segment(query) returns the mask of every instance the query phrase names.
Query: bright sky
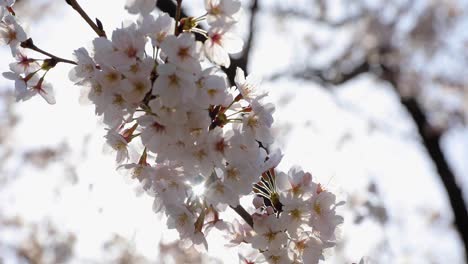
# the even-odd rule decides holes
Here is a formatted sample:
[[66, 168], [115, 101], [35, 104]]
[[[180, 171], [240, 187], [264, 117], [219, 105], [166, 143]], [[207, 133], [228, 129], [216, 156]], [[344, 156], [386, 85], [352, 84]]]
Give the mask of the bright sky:
[[[270, 91], [271, 100], [278, 104], [275, 116], [278, 141], [285, 154], [281, 168], [287, 171], [291, 165], [299, 165], [308, 170], [326, 186], [340, 192], [343, 198], [354, 196], [364, 200], [369, 181], [375, 181], [381, 193], [380, 199], [387, 208], [390, 221], [383, 227], [370, 220], [356, 226], [348, 216], [343, 227], [343, 237], [346, 241], [342, 256], [331, 257], [330, 262], [343, 263], [343, 259], [357, 260], [384, 247], [389, 255], [381, 255], [380, 263], [427, 263], [428, 259], [445, 263], [463, 263], [459, 239], [450, 227], [451, 212], [443, 188], [414, 136], [414, 129], [390, 88], [378, 83], [368, 75], [339, 89], [336, 99], [314, 85], [289, 79], [263, 83], [263, 88]], [[62, 230], [75, 232], [78, 238], [75, 250], [79, 260], [102, 259], [102, 243], [116, 233], [133, 242], [137, 251], [150, 259], [156, 259], [158, 242], [161, 237], [174, 239], [174, 233], [163, 228], [164, 223], [151, 211], [152, 199], [147, 196], [136, 197], [131, 186], [115, 171], [112, 157], [102, 156], [104, 130], [98, 123], [92, 107], [78, 105], [79, 89], [68, 81], [67, 76], [70, 67], [61, 65], [49, 73], [47, 80], [55, 84], [57, 104], [49, 107], [40, 97], [15, 105], [15, 111], [22, 119], [14, 131], [15, 158], [7, 166], [16, 180], [0, 192], [0, 213], [8, 216], [19, 215], [32, 222], [41, 222], [47, 217]], [[36, 45], [62, 57], [71, 58], [72, 51], [79, 47], [88, 46], [95, 34], [68, 6], [57, 5], [54, 14], [38, 23], [30, 23], [29, 32]], [[306, 28], [297, 25], [297, 39], [277, 38], [277, 28], [272, 26], [260, 31], [248, 70], [264, 77], [277, 72], [292, 59], [296, 58], [292, 46]], [[63, 167], [58, 162], [43, 171], [29, 165], [22, 165], [20, 159], [24, 151], [49, 146], [57, 146], [66, 141], [73, 151], [65, 155], [65, 162], [77, 165], [78, 181], [76, 185], [65, 184]], [[108, 34], [126, 19], [134, 19], [123, 10], [124, 0], [103, 1], [81, 0], [82, 6], [93, 17], [97, 16], [103, 23]], [[222, 259], [224, 263], [238, 263], [236, 249], [225, 250], [221, 238], [213, 237], [210, 244], [209, 255]], [[456, 143], [463, 139], [466, 132], [460, 131], [447, 142], [454, 160], [458, 157], [467, 157], [466, 149]], [[2, 72], [8, 70], [9, 51], [4, 48], [0, 50]], [[17, 234], [0, 229], [0, 241], [16, 241]], [[468, 172], [466, 164], [459, 160], [457, 170]], [[259, 24], [268, 24], [269, 15], [261, 15]], [[434, 223], [428, 220], [434, 212], [441, 215]], [[375, 129], [369, 128], [369, 119], [375, 125]], [[0, 84], [5, 85], [5, 80], [1, 77]]]

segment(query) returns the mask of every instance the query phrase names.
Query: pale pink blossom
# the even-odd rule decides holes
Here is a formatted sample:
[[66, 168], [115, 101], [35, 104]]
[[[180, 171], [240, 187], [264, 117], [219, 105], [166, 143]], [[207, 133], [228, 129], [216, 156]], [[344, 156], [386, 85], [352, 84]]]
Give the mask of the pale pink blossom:
[[[26, 78], [15, 72], [4, 72], [2, 75], [7, 79], [14, 81], [15, 85], [15, 90], [14, 92], [17, 103], [19, 101], [25, 101], [31, 98], [34, 94], [29, 88], [28, 90], [27, 84], [29, 80], [30, 79]], [[30, 78], [36, 77], [34, 76], [30, 76]]]
[[237, 68], [236, 73], [235, 80], [236, 86], [242, 97], [244, 99], [248, 102], [251, 103], [256, 100], [259, 100], [268, 94], [265, 92], [260, 90], [259, 86], [261, 81], [257, 76], [251, 74], [246, 77], [244, 72], [241, 68]]
[[282, 205], [281, 222], [285, 223], [285, 227], [291, 237], [295, 237], [298, 235], [298, 231], [302, 225], [307, 224], [308, 217], [310, 213], [304, 200], [290, 195], [285, 196], [281, 196], [280, 200], [283, 206]]
[[317, 264], [319, 261], [324, 259], [323, 252], [324, 247], [323, 242], [316, 238], [312, 237], [311, 237], [305, 242], [301, 242], [304, 243], [304, 247], [302, 249], [302, 257], [303, 263]]
[[[294, 166], [287, 174], [275, 170], [282, 158], [282, 153], [271, 149], [274, 105], [263, 101], [267, 94], [259, 89], [260, 81], [252, 75], [246, 76], [241, 68], [236, 69], [235, 86], [230, 87], [226, 74], [221, 71], [221, 66], [230, 67], [229, 55], [242, 51], [242, 40], [231, 32], [239, 14], [240, 0], [205, 0], [206, 14], [191, 21], [197, 23], [207, 18], [209, 31], [186, 27], [175, 35], [175, 21], [167, 13], [156, 17], [150, 14], [155, 7], [156, 0], [127, 0], [126, 7], [130, 13], [141, 15], [137, 23], [127, 22], [113, 32], [111, 38], [100, 37], [93, 40], [91, 51], [79, 47], [74, 53], [77, 64], [69, 73], [69, 78], [81, 88], [82, 98], [94, 104], [96, 113], [107, 127], [106, 144], [115, 156], [118, 164], [129, 162], [117, 168], [126, 172], [129, 179], [134, 179], [139, 191], [153, 196], [153, 211], [167, 214], [167, 227], [177, 230], [183, 244], [201, 250], [208, 250], [207, 235], [213, 227], [230, 235], [230, 245], [247, 244], [256, 250], [254, 255], [239, 257], [242, 264], [252, 264], [261, 261], [271, 263], [316, 263], [323, 258], [323, 249], [335, 245], [335, 229], [343, 220], [336, 212], [336, 196], [312, 181], [312, 175]], [[28, 58], [18, 46], [27, 36], [12, 15], [6, 15], [0, 25], [0, 41], [10, 45], [17, 60], [3, 76], [14, 81], [16, 100], [26, 100], [39, 93], [50, 104], [56, 103], [52, 87], [40, 73], [41, 67], [35, 60]], [[240, 199], [253, 196], [254, 208], [246, 208], [253, 220], [253, 228], [244, 222], [230, 223], [220, 215], [227, 208], [240, 206]], [[13, 4], [13, 0], [0, 0], [0, 10], [4, 11]], [[206, 34], [207, 40], [196, 42], [194, 32]], [[153, 50], [146, 44], [150, 38]]]
[[273, 214], [260, 218], [254, 218], [254, 230], [256, 234], [252, 237], [251, 243], [254, 248], [261, 250], [268, 250], [275, 251], [280, 249], [286, 245], [288, 238], [285, 232], [283, 223]]
[[11, 71], [20, 74], [24, 74], [22, 73], [28, 74], [38, 70], [41, 66], [38, 62], [37, 60], [31, 58], [26, 55], [25, 50], [21, 49], [18, 49], [16, 55], [15, 53], [16, 62], [11, 63], [10, 62], [9, 67]]
[[119, 71], [127, 78], [143, 78], [150, 79], [151, 74], [154, 70], [155, 62], [151, 57], [147, 57], [143, 59], [138, 59], [137, 61], [132, 64], [114, 67]]
[[237, 17], [241, 7], [240, 1], [236, 0], [205, 0], [205, 8], [208, 14], [207, 20], [210, 25], [223, 25], [232, 23], [237, 21]]
[[127, 161], [131, 158], [135, 159], [136, 155], [136, 152], [129, 144], [131, 140], [131, 136], [126, 138], [115, 130], [109, 130], [105, 137], [106, 139], [106, 143], [104, 149], [104, 153], [111, 153], [115, 154], [117, 163], [120, 164]]
[[193, 214], [184, 206], [176, 205], [171, 205], [166, 207], [166, 212], [168, 216], [167, 225], [169, 229], [177, 229], [181, 237], [182, 238], [190, 235], [194, 233], [195, 229], [194, 224], [195, 222]]
[[334, 233], [337, 225], [343, 222], [342, 217], [336, 214], [336, 197], [333, 193], [326, 191], [320, 191], [319, 193], [315, 194], [306, 201], [310, 208], [310, 212], [309, 225], [312, 226], [314, 231], [318, 233], [320, 238], [325, 241], [334, 239]]
[[27, 39], [27, 35], [21, 25], [17, 22], [15, 17], [11, 15], [6, 15], [2, 21], [0, 21], [0, 44], [5, 44], [10, 46], [12, 54], [16, 54], [18, 48], [21, 42], [25, 41]]
[[17, 1], [15, 0], [0, 0], [0, 7], [9, 7], [13, 6], [13, 4]]
[[133, 65], [137, 60], [143, 58], [146, 39], [144, 35], [136, 29], [136, 24], [131, 24], [127, 27], [117, 29], [113, 31], [112, 36], [112, 44], [114, 49], [111, 55], [108, 59], [108, 63], [113, 66], [120, 67], [129, 65]]
[[87, 81], [95, 77], [96, 70], [96, 65], [93, 59], [89, 55], [88, 51], [84, 48], [80, 48], [74, 51], [74, 55], [77, 60], [78, 65], [73, 68], [69, 73], [69, 79], [73, 82], [77, 84]]
[[235, 208], [239, 203], [239, 199], [236, 190], [232, 189], [231, 186], [219, 180], [216, 180], [208, 186], [205, 195], [206, 201], [211, 205], [220, 210], [224, 210], [227, 204]]
[[194, 35], [189, 33], [183, 33], [176, 37], [173, 35], [167, 36], [164, 40], [161, 45], [161, 49], [163, 53], [167, 56], [169, 62], [175, 65], [179, 68], [189, 73], [193, 74], [197, 74], [201, 72], [201, 66], [199, 60], [199, 54], [196, 49], [196, 44]]
[[273, 121], [272, 115], [275, 109], [273, 104], [269, 103], [265, 104], [260, 103], [260, 102], [256, 100], [251, 103], [252, 108], [251, 112], [243, 116], [242, 127], [242, 131], [253, 137], [257, 140], [265, 144], [269, 144], [273, 143], [273, 137], [271, 133], [271, 128]]
[[188, 73], [178, 70], [176, 66], [172, 64], [168, 63], [168, 64], [159, 65], [157, 71], [160, 76], [156, 80], [153, 87], [153, 95], [157, 95], [160, 96], [167, 106], [172, 107], [176, 106], [182, 103], [186, 103], [194, 97], [196, 92], [195, 80], [194, 76]]
[[123, 80], [121, 86], [122, 95], [126, 101], [132, 104], [137, 104], [141, 102], [145, 97], [147, 93], [151, 90], [152, 86], [150, 79], [143, 77], [134, 77], [132, 78], [128, 78]]
[[133, 14], [137, 14], [139, 13], [143, 14], [147, 14], [151, 12], [156, 6], [156, 1], [158, 0], [127, 0], [125, 5], [125, 9], [127, 9], [129, 13]]
[[51, 84], [45, 81], [43, 77], [41, 78], [37, 77], [34, 73], [29, 74], [28, 76], [24, 77], [16, 73], [10, 72], [6, 72], [2, 74], [6, 78], [15, 81], [15, 96], [17, 101], [24, 101], [29, 99], [38, 93], [46, 102], [50, 104], [56, 104], [55, 96], [53, 88]]
[[188, 118], [187, 113], [183, 107], [170, 107], [166, 105], [163, 104], [164, 101], [159, 97], [152, 100], [148, 103], [148, 105], [153, 113], [154, 113], [162, 120], [164, 120], [164, 123], [169, 123], [175, 126], [178, 125], [182, 125], [186, 123]]
[[264, 252], [263, 253], [267, 263], [272, 264], [291, 264], [291, 261], [288, 255], [287, 249], [283, 248], [279, 249], [273, 250], [268, 250]]
[[228, 87], [226, 75], [213, 66], [203, 71], [200, 77], [197, 82], [197, 92], [196, 96], [198, 99], [196, 103], [202, 107], [209, 105], [220, 105], [227, 106], [233, 101], [232, 95], [228, 93], [227, 87]]
[[152, 45], [156, 47], [160, 47], [162, 43], [168, 35], [173, 35], [175, 26], [175, 20], [168, 15], [167, 13], [163, 13], [156, 18], [150, 14], [144, 17], [141, 23], [140, 31], [151, 39]]
[[171, 135], [171, 127], [166, 125], [164, 121], [159, 118], [159, 117], [151, 115], [146, 115], [139, 118], [138, 121], [142, 128], [141, 137], [143, 144], [151, 151], [156, 153], [163, 152], [168, 143], [169, 139]]
[[208, 32], [208, 39], [204, 43], [204, 50], [206, 55], [209, 60], [218, 65], [223, 66], [227, 68], [230, 66], [230, 61], [229, 54], [234, 54], [238, 53], [242, 50], [243, 46], [243, 42], [241, 38], [235, 34], [231, 33], [228, 28], [224, 27], [212, 27]]
[[279, 184], [279, 188], [283, 191], [287, 192], [296, 197], [302, 197], [307, 198], [311, 196], [315, 190], [313, 187], [312, 179], [312, 175], [308, 172], [304, 172], [301, 168], [297, 167], [293, 167], [289, 170], [287, 175], [283, 173], [280, 178]]

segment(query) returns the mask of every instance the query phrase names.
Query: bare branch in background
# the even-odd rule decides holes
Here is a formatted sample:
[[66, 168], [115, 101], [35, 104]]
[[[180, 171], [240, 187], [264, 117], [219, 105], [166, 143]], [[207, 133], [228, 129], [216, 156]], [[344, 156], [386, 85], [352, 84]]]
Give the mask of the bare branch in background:
[[[446, 159], [440, 145], [440, 140], [443, 131], [433, 128], [429, 122], [424, 110], [415, 97], [409, 97], [404, 91], [404, 85], [401, 81], [407, 76], [403, 76], [399, 73], [404, 70], [400, 68], [404, 63], [402, 52], [391, 44], [396, 30], [395, 22], [385, 24], [380, 22], [379, 15], [367, 10], [349, 16], [337, 21], [331, 21], [326, 18], [326, 4], [321, 4], [320, 13], [315, 22], [322, 23], [330, 27], [339, 27], [354, 24], [358, 21], [367, 20], [367, 28], [362, 32], [366, 35], [357, 35], [355, 41], [346, 51], [326, 68], [316, 68], [307, 66], [303, 68], [290, 71], [290, 76], [301, 79], [312, 80], [326, 87], [330, 87], [350, 81], [365, 73], [373, 74], [382, 80], [390, 83], [400, 97], [401, 104], [408, 111], [418, 130], [422, 143], [433, 163], [446, 190], [455, 218], [455, 225], [464, 243], [465, 251], [468, 252], [468, 215], [462, 193], [456, 182], [455, 176]], [[245, 69], [247, 65], [255, 31], [255, 17], [259, 8], [258, 1], [253, 1], [251, 8], [251, 16], [249, 26], [249, 32], [244, 51], [239, 58], [233, 60], [230, 68], [225, 70], [232, 83], [235, 75], [235, 68], [239, 66]], [[436, 18], [432, 10], [428, 10], [421, 18], [421, 20], [409, 34], [414, 39], [413, 44], [426, 43], [428, 38], [433, 39], [437, 38], [437, 31], [433, 23]], [[299, 10], [280, 9], [276, 11], [281, 15], [287, 14], [304, 18], [310, 17], [307, 11]], [[160, 0], [157, 5], [163, 11], [173, 14], [175, 10], [175, 4], [169, 0]], [[398, 17], [406, 15], [414, 3], [410, 2], [398, 8], [396, 13]], [[364, 53], [361, 57], [353, 58], [358, 48], [364, 49]], [[374, 44], [370, 46], [363, 41], [364, 37], [372, 37]], [[285, 74], [283, 73], [271, 76], [272, 81], [279, 78]]]
[[[420, 86], [423, 79], [420, 74], [412, 72], [406, 67], [407, 51], [403, 49], [403, 45], [399, 46], [392, 43], [397, 31], [395, 22], [384, 24], [379, 21], [378, 15], [367, 12], [367, 26], [362, 29], [362, 33], [373, 40], [373, 45], [369, 45], [363, 41], [363, 36], [357, 33], [353, 42], [345, 52], [326, 67], [314, 67], [308, 66], [291, 70], [289, 76], [300, 79], [313, 81], [330, 89], [355, 79], [363, 73], [369, 73], [391, 84], [400, 99], [401, 105], [406, 109], [417, 128], [422, 144], [433, 163], [444, 187], [454, 214], [455, 226], [462, 239], [466, 253], [468, 253], [468, 213], [461, 189], [458, 185], [453, 171], [448, 164], [447, 159], [441, 147], [441, 137], [448, 128], [439, 127], [431, 123], [428, 117], [428, 111], [419, 101], [419, 94], [418, 90], [407, 92], [406, 86]], [[431, 8], [421, 15], [420, 19], [408, 36], [409, 45], [418, 45], [423, 49], [427, 49], [427, 55], [431, 57], [435, 49], [444, 48], [442, 42], [437, 42], [440, 33], [435, 20], [439, 19]], [[410, 3], [399, 10], [397, 18], [407, 14]], [[458, 90], [465, 89], [459, 82], [450, 81], [449, 83], [455, 83]], [[275, 80], [284, 76], [284, 73], [271, 76], [271, 80]], [[359, 51], [364, 54], [357, 58], [353, 58], [350, 54], [359, 54]], [[438, 25], [451, 25], [446, 21], [439, 21]], [[453, 118], [463, 120], [460, 113]], [[443, 78], [436, 77], [437, 82], [448, 83], [442, 82]], [[407, 83], [410, 79], [412, 84]]]
[[259, 5], [258, 0], [253, 0], [249, 10], [250, 10], [250, 18], [249, 23], [248, 34], [247, 39], [244, 44], [244, 48], [239, 58], [233, 58], [231, 61], [231, 65], [228, 69], [224, 69], [232, 85], [234, 82], [235, 73], [238, 66], [243, 69], [247, 69], [248, 64], [252, 46], [254, 41], [255, 29], [255, 21], [257, 14], [259, 10]]
[[454, 173], [448, 163], [444, 153], [441, 148], [441, 141], [442, 131], [432, 128], [423, 109], [415, 98], [407, 97], [402, 96], [398, 88], [398, 82], [400, 69], [393, 69], [383, 66], [382, 78], [390, 82], [400, 96], [400, 101], [412, 118], [416, 126], [422, 141], [422, 143], [434, 164], [448, 196], [454, 215], [455, 225], [464, 243], [465, 251], [465, 256], [468, 262], [468, 213], [461, 189], [458, 185]]

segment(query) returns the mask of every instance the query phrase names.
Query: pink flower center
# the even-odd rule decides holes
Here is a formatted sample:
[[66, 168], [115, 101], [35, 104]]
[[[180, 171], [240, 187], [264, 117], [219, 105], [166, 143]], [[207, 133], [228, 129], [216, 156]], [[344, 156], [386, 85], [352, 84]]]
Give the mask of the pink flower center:
[[212, 37], [211, 35], [212, 43], [214, 44], [221, 45], [221, 43], [222, 35], [218, 33], [215, 33]]

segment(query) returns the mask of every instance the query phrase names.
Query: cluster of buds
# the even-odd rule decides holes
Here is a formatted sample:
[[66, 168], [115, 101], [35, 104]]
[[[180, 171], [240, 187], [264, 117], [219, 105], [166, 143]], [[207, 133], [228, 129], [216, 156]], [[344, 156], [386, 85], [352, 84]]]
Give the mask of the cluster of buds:
[[[130, 0], [125, 7], [129, 12], [139, 14], [138, 20], [114, 30], [109, 40], [99, 24], [94, 27], [100, 36], [92, 41], [92, 50], [80, 48], [74, 52], [76, 65], [69, 74], [70, 79], [82, 88], [82, 97], [95, 105], [96, 113], [107, 127], [107, 148], [115, 153], [118, 167], [138, 182], [142, 190], [154, 197], [153, 210], [166, 214], [168, 227], [177, 230], [182, 241], [201, 249], [208, 247], [206, 236], [213, 227], [228, 233], [232, 245], [244, 243], [251, 244], [258, 254], [240, 257], [245, 264], [264, 260], [270, 263], [317, 263], [322, 256], [323, 249], [334, 246], [336, 226], [343, 220], [335, 211], [337, 205], [335, 195], [312, 180], [311, 174], [294, 168], [286, 174], [276, 170], [282, 156], [279, 151], [270, 152], [269, 148], [274, 141], [271, 131], [274, 108], [273, 104], [266, 102], [267, 93], [259, 90], [259, 80], [250, 75], [246, 77], [242, 69], [236, 70], [235, 85], [231, 86], [221, 67], [230, 67], [230, 54], [242, 51], [243, 42], [233, 31], [233, 26], [237, 23], [241, 6], [239, 0], [205, 0], [206, 15], [180, 18], [180, 5], [182, 1], [178, 0], [178, 13], [175, 20], [167, 14], [155, 14], [155, 0]], [[10, 14], [2, 21], [1, 36], [20, 60], [5, 77], [16, 80], [17, 99], [29, 99], [21, 91], [36, 91], [52, 104], [51, 92], [44, 87], [44, 75], [38, 80], [33, 80], [39, 70], [48, 71], [59, 62], [71, 62], [52, 56], [41, 65], [21, 53], [17, 45], [39, 51]], [[221, 215], [230, 206], [242, 217], [246, 224], [232, 223], [222, 220]], [[240, 199], [246, 196], [253, 197], [251, 215], [240, 204]], [[197, 26], [200, 21], [206, 21], [210, 29], [205, 30]], [[202, 37], [202, 41], [196, 40], [196, 34]], [[6, 4], [1, 10], [11, 7]], [[40, 83], [41, 89], [34, 88]]]

